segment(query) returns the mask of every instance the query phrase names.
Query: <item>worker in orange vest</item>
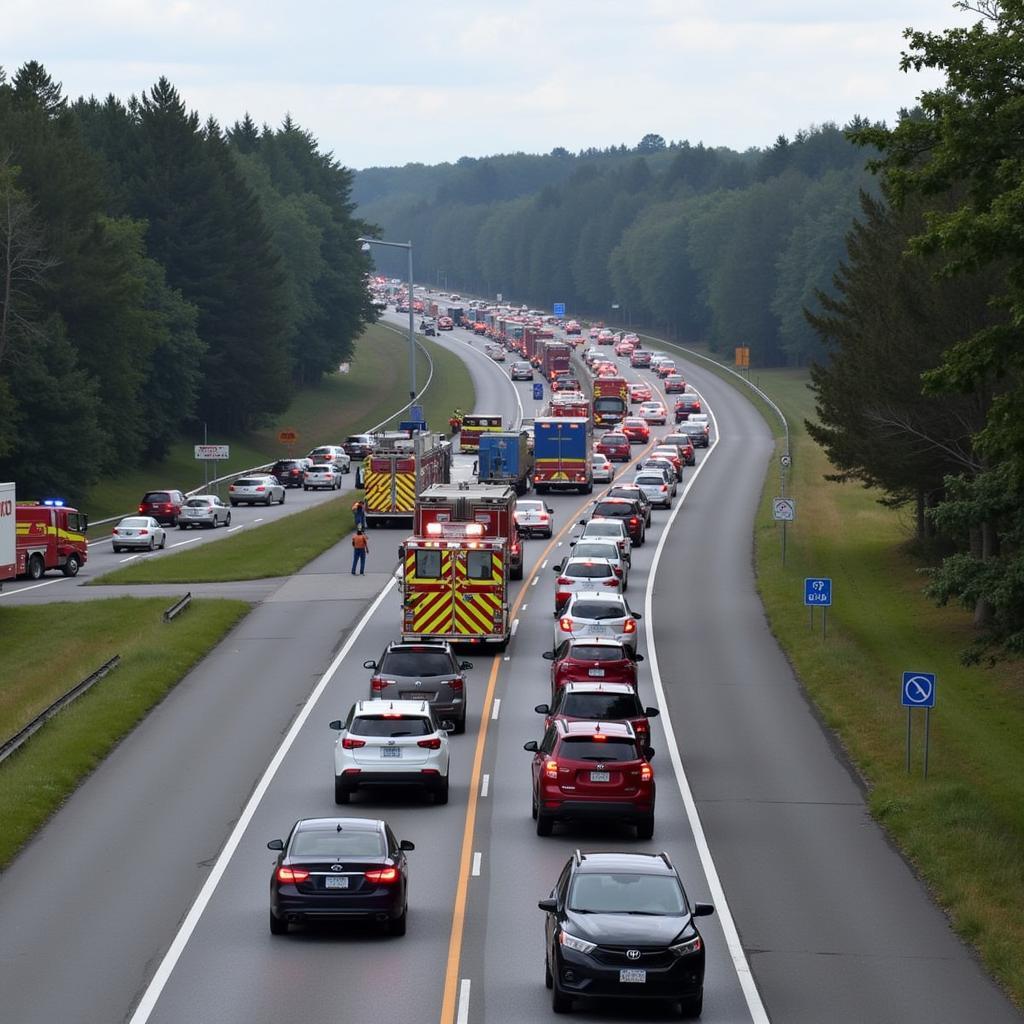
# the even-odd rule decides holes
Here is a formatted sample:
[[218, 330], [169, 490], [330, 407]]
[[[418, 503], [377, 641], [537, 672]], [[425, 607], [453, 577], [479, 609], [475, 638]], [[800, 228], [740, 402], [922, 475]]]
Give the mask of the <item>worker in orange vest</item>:
[[356, 532], [352, 539], [353, 555], [352, 569], [351, 572], [355, 576], [357, 565], [359, 568], [359, 575], [365, 574], [365, 568], [366, 556], [369, 549], [368, 538], [362, 527], [357, 527]]
[[354, 525], [358, 528], [365, 528], [366, 524], [366, 518], [365, 505], [362, 500], [357, 500], [352, 506]]

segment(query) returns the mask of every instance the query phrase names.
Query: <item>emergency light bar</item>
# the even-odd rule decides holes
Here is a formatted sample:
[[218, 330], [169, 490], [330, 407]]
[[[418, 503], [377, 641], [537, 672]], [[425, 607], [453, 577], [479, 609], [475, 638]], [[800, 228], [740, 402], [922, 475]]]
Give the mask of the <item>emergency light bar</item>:
[[427, 536], [435, 537], [439, 536], [456, 538], [463, 537], [481, 537], [484, 533], [484, 525], [480, 523], [465, 523], [433, 522], [426, 525]]
[[65, 505], [65, 501], [62, 499], [45, 499], [41, 502], [44, 506], [55, 507], [62, 507]]

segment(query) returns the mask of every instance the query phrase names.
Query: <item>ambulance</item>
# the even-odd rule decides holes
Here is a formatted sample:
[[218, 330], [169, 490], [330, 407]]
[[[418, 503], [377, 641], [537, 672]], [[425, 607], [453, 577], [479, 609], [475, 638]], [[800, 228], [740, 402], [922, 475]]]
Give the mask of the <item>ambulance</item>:
[[416, 496], [422, 488], [438, 483], [448, 483], [451, 478], [452, 449], [450, 444], [439, 434], [427, 432], [415, 433], [405, 432], [374, 435], [375, 450], [364, 460], [360, 477], [364, 490], [364, 498], [367, 526], [378, 526], [395, 522], [413, 523]]

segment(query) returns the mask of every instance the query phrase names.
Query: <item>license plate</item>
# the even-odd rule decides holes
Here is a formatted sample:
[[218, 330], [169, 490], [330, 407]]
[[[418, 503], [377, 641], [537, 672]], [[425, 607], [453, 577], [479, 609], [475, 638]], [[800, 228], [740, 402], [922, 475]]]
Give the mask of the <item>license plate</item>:
[[635, 969], [620, 969], [620, 983], [646, 983], [646, 971]]
[[605, 670], [598, 668], [592, 668], [588, 670], [588, 675], [591, 677], [605, 677]]
[[606, 783], [610, 781], [610, 773], [606, 771], [590, 771], [590, 781], [596, 783]]
[[397, 746], [395, 747], [381, 747], [381, 756], [384, 758], [400, 758], [402, 755], [402, 748]]
[[325, 879], [325, 889], [345, 889], [349, 888], [350, 879], [346, 876], [327, 876]]

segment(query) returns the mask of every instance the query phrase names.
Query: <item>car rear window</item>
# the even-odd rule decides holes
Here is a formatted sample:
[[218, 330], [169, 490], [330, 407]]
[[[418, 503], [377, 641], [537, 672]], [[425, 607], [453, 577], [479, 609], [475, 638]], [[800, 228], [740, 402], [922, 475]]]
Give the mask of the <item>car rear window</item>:
[[643, 715], [643, 709], [635, 693], [623, 694], [588, 693], [568, 693], [565, 698], [561, 712], [572, 717], [595, 720], [608, 720], [625, 719]]
[[208, 499], [193, 498], [186, 501], [186, 507], [193, 508], [206, 508], [212, 505], [212, 501]]
[[613, 571], [610, 565], [598, 562], [581, 561], [570, 561], [564, 570], [565, 575], [578, 578], [604, 578], [613, 575]]
[[594, 620], [625, 618], [625, 611], [623, 606], [615, 602], [588, 600], [578, 601], [572, 606], [571, 615], [581, 619], [596, 619]]
[[596, 516], [614, 518], [621, 518], [630, 516], [634, 511], [629, 504], [621, 504], [617, 502], [599, 502], [594, 509], [593, 515]]
[[635, 477], [638, 484], [664, 486], [664, 480], [661, 476], [647, 475]]
[[118, 524], [118, 528], [141, 528], [148, 527], [151, 520], [147, 517], [132, 517], [121, 520]]
[[602, 443], [606, 443], [619, 444], [628, 443], [628, 438], [623, 434], [605, 434], [602, 439]]
[[638, 752], [634, 742], [626, 739], [610, 738], [602, 740], [595, 740], [588, 736], [569, 736], [562, 739], [558, 754], [568, 759], [601, 762], [613, 762], [634, 761], [638, 759]]
[[299, 831], [294, 835], [288, 854], [292, 858], [322, 858], [326, 860], [338, 861], [354, 857], [383, 857], [386, 853], [383, 838], [379, 833], [366, 831]]
[[235, 485], [244, 487], [257, 486], [264, 483], [263, 478], [242, 478], [235, 481]]
[[621, 538], [622, 534], [621, 525], [618, 521], [613, 522], [593, 522], [587, 525], [585, 533], [590, 536], [603, 536]]
[[440, 652], [431, 652], [393, 651], [385, 654], [378, 671], [383, 675], [429, 677], [454, 673], [451, 660], [447, 654]]
[[143, 497], [142, 502], [147, 503], [168, 502], [172, 500], [170, 493], [166, 491], [158, 491], [156, 492], [147, 492]]
[[600, 661], [612, 661], [623, 660], [625, 656], [622, 648], [617, 646], [588, 644], [571, 645], [568, 657], [579, 660]]
[[354, 717], [348, 730], [350, 734], [360, 736], [395, 738], [409, 736], [429, 735], [435, 730], [429, 718], [418, 715], [389, 716], [382, 714], [380, 715], [361, 715]]

